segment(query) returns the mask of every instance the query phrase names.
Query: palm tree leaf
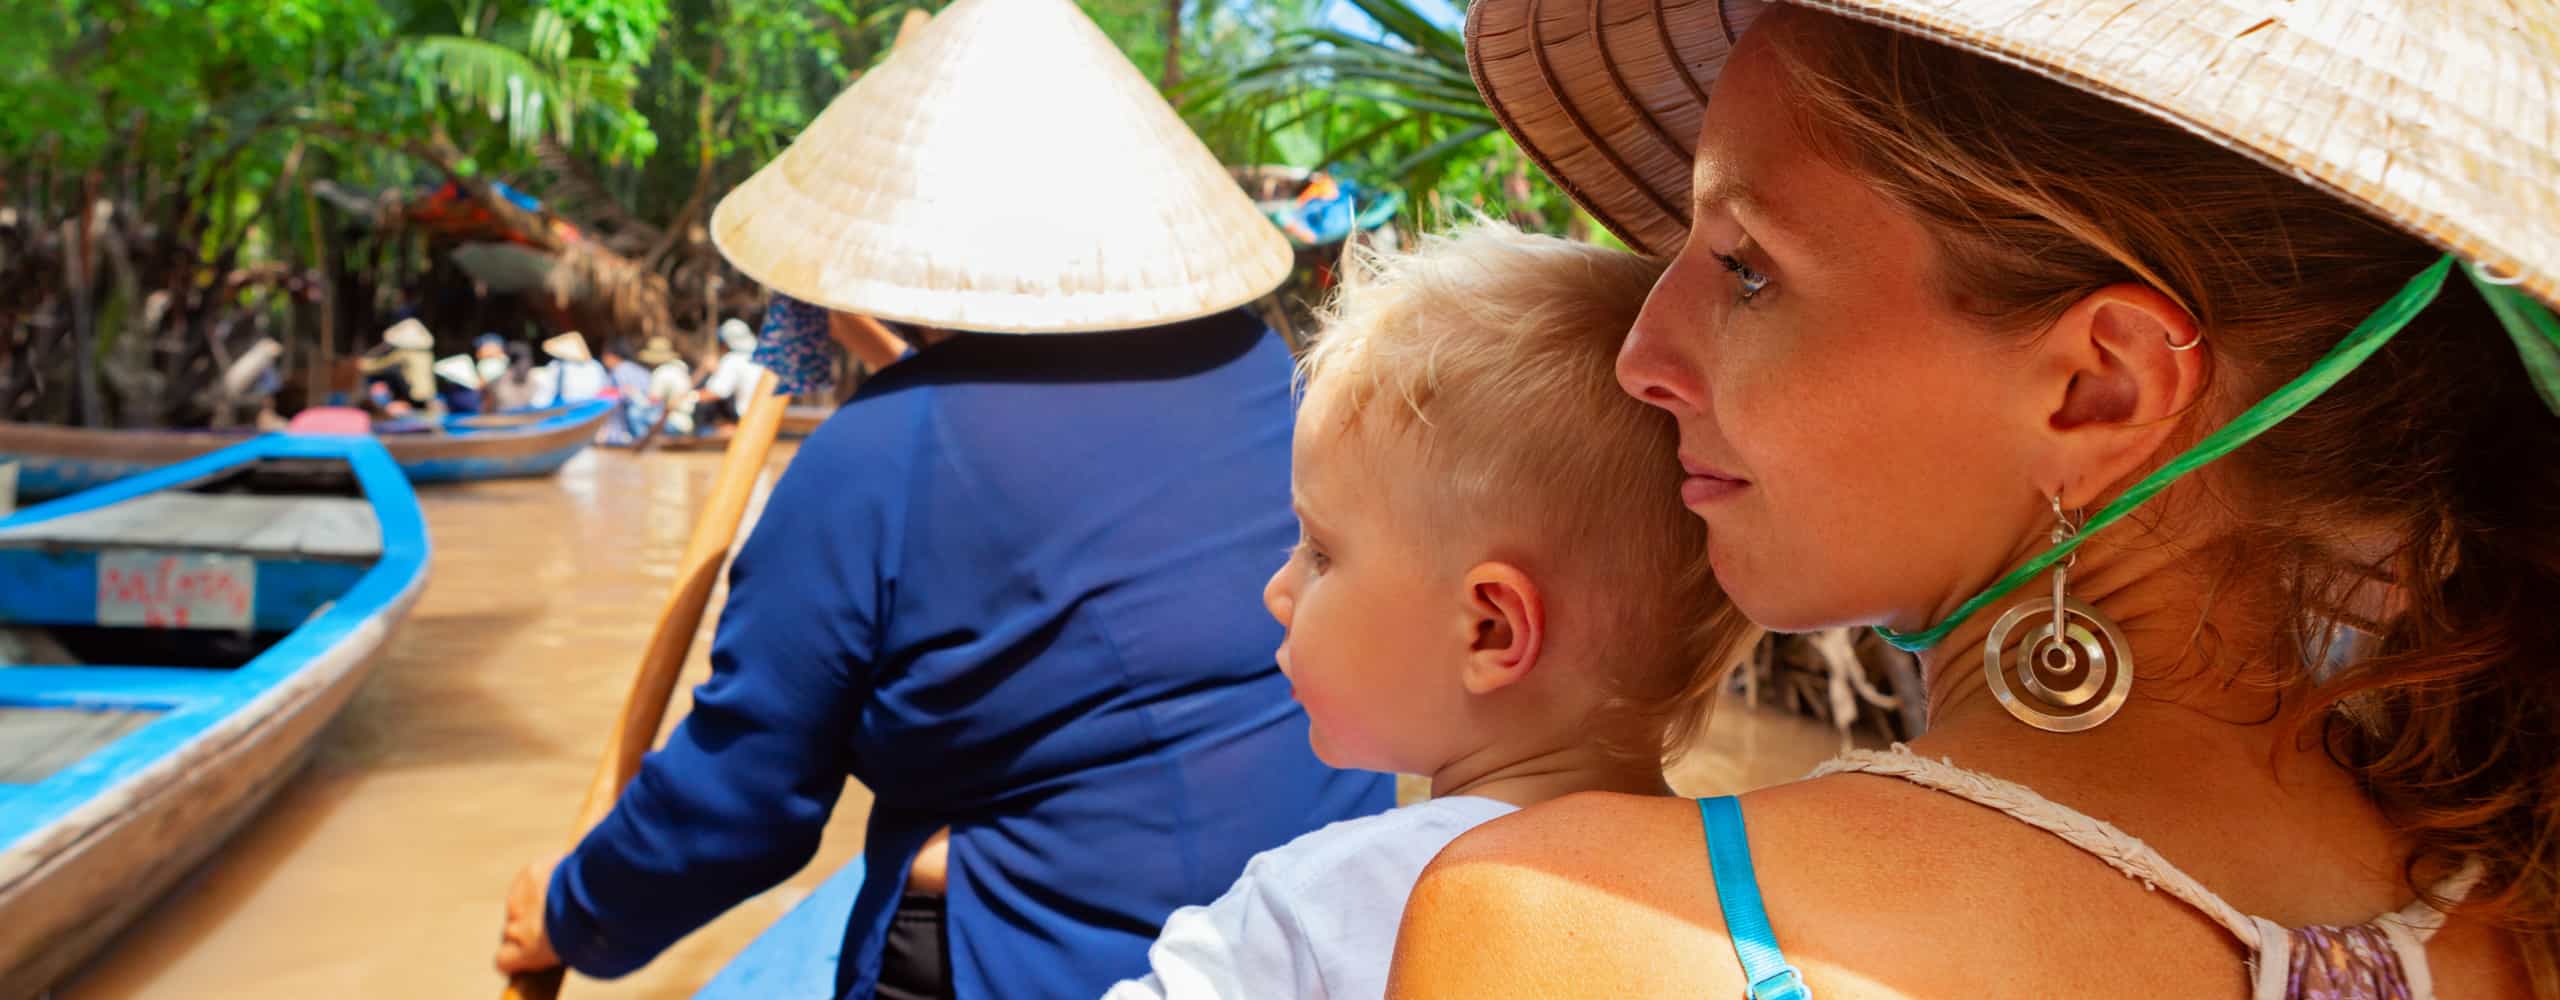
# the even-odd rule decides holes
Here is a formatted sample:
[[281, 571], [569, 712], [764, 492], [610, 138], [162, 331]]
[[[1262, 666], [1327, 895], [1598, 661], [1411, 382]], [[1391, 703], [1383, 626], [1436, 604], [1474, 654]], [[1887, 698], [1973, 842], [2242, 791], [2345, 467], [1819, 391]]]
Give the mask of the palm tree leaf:
[[[433, 102], [439, 93], [482, 112], [504, 127], [509, 143], [524, 150], [535, 148], [547, 127], [562, 144], [571, 143], [578, 111], [585, 106], [621, 104], [630, 95], [631, 81], [616, 67], [591, 59], [564, 59], [548, 65], [529, 54], [493, 41], [457, 35], [436, 35], [410, 39], [401, 50], [399, 59], [417, 83], [422, 99]], [[557, 53], [559, 41], [541, 41]], [[552, 30], [537, 26], [536, 35], [548, 35]]]
[[1325, 162], [1322, 166], [1328, 167], [1378, 142], [1395, 131], [1416, 124], [1416, 119], [1400, 116], [1391, 118], [1351, 136], [1329, 144], [1323, 154]]
[[1353, 5], [1389, 32], [1409, 43], [1416, 49], [1445, 64], [1464, 66], [1464, 42], [1457, 34], [1434, 23], [1406, 0], [1350, 0]]
[[1415, 153], [1389, 167], [1387, 172], [1399, 177], [1405, 177], [1441, 166], [1469, 145], [1498, 131], [1498, 125], [1480, 124], [1471, 126]]

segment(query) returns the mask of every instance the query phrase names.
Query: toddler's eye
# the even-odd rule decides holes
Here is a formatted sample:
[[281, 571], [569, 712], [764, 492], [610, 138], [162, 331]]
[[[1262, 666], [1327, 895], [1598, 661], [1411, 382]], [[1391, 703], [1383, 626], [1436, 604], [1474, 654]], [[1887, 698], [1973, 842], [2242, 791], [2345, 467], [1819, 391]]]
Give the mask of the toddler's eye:
[[1303, 561], [1311, 571], [1320, 574], [1329, 567], [1330, 558], [1310, 540], [1302, 538], [1293, 551], [1293, 556]]
[[1769, 279], [1734, 256], [1725, 254], [1715, 254], [1717, 261], [1729, 271], [1735, 274], [1740, 287], [1738, 301], [1748, 303], [1767, 287]]

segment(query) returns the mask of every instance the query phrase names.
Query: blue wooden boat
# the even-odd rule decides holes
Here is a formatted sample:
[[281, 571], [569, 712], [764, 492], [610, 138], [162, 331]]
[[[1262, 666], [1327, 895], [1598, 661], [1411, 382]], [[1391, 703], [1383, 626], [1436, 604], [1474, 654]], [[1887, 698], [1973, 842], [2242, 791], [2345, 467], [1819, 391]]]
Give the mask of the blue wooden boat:
[[764, 1000], [776, 997], [835, 997], [835, 983], [844, 934], [864, 878], [865, 863], [857, 856], [747, 946], [695, 995], [693, 1000]]
[[[617, 404], [603, 398], [547, 409], [501, 414], [452, 417], [415, 433], [382, 434], [382, 443], [412, 483], [436, 483], [550, 475], [588, 445]], [[59, 496], [102, 485], [242, 442], [250, 432], [89, 429], [0, 422], [0, 460], [17, 460], [20, 497], [34, 499]]]
[[0, 998], [32, 997], [74, 969], [212, 851], [285, 783], [365, 677], [369, 660], [422, 593], [430, 545], [413, 489], [382, 445], [370, 437], [279, 434], [255, 439], [0, 518]]

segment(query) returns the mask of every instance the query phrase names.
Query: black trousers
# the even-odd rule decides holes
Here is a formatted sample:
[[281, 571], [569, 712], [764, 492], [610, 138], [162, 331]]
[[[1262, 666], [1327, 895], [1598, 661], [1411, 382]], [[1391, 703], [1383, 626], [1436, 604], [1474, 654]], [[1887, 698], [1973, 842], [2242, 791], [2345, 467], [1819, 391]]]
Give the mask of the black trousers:
[[944, 896], [909, 893], [902, 896], [883, 944], [876, 996], [880, 1000], [953, 1000], [947, 943], [946, 904]]

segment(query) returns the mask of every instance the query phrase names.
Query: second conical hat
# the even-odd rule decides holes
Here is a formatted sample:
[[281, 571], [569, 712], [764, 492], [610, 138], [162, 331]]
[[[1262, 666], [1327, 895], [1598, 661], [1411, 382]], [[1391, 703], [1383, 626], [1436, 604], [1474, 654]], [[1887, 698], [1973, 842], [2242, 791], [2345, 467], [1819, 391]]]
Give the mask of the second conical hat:
[[572, 330], [542, 341], [543, 351], [553, 358], [572, 362], [583, 363], [593, 360], [592, 354], [581, 334]]
[[1279, 285], [1291, 265], [1290, 247], [1152, 85], [1070, 0], [958, 0], [836, 99], [788, 149], [721, 201], [713, 216], [712, 238], [735, 267], [777, 291], [818, 305], [928, 326], [988, 332], [1066, 332], [1144, 327], [1202, 316], [1247, 303]]

